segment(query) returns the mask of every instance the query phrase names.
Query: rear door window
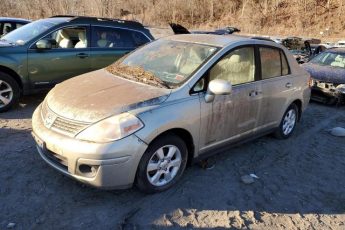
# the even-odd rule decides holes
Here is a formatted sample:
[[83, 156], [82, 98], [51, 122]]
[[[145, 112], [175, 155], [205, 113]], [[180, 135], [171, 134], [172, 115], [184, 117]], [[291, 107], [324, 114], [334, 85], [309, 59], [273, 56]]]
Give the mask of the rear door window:
[[285, 76], [283, 75], [288, 75], [289, 73], [289, 67], [286, 57], [283, 52], [284, 51], [280, 51], [280, 55], [282, 64], [282, 75]]
[[260, 50], [261, 68], [261, 73], [262, 79], [268, 79], [281, 76], [288, 75], [289, 73], [289, 68], [287, 60], [282, 50], [276, 48], [260, 47], [259, 50]]
[[136, 31], [124, 29], [108, 27], [93, 26], [92, 31], [92, 39], [91, 46], [95, 48], [135, 48], [142, 45], [147, 43], [150, 41], [143, 33]]

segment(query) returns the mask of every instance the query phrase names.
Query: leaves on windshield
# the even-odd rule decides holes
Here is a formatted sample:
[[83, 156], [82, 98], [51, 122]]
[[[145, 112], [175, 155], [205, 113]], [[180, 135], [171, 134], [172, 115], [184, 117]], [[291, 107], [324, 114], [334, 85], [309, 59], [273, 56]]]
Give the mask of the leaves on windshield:
[[124, 78], [135, 81], [163, 88], [171, 88], [166, 83], [152, 73], [148, 71], [145, 71], [143, 67], [137, 66], [131, 66], [115, 63], [106, 68], [107, 71], [115, 75], [119, 75]]

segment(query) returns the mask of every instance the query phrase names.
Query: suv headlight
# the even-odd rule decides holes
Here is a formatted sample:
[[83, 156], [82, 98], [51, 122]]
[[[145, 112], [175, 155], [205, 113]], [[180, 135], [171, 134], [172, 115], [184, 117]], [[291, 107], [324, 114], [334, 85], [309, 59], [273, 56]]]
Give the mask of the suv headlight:
[[345, 94], [345, 84], [341, 84], [337, 86], [336, 89], [338, 92]]
[[121, 113], [123, 114], [113, 116], [100, 121], [92, 125], [77, 135], [76, 138], [82, 140], [96, 142], [109, 142], [121, 139], [128, 136], [141, 129], [144, 125], [137, 117], [129, 113]]

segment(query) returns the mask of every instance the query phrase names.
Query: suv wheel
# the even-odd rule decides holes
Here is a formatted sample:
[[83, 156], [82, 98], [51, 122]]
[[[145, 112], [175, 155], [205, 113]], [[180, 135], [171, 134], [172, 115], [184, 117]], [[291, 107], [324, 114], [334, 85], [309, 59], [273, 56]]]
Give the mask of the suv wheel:
[[139, 189], [147, 193], [161, 192], [169, 188], [175, 184], [182, 175], [185, 169], [187, 161], [187, 155], [188, 153], [186, 145], [182, 139], [175, 135], [166, 135], [159, 138], [149, 145], [140, 162], [137, 172], [136, 183]]
[[291, 104], [288, 108], [284, 114], [279, 127], [274, 134], [278, 139], [285, 139], [289, 138], [292, 134], [296, 126], [298, 118], [298, 108], [295, 104]]
[[8, 110], [18, 101], [20, 94], [20, 89], [18, 83], [9, 75], [5, 73], [0, 73], [0, 112], [4, 112]]

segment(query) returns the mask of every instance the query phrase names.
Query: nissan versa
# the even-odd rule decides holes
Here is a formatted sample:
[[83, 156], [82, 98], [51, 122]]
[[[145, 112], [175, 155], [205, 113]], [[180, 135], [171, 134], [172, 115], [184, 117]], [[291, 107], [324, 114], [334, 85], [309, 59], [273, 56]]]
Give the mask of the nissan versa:
[[153, 38], [148, 29], [138, 22], [121, 20], [89, 17], [57, 16], [50, 18], [37, 20], [7, 34], [0, 39], [0, 112], [6, 111], [12, 107], [21, 95], [31, 94], [41, 90], [51, 88], [56, 84], [74, 76], [78, 75], [108, 66], [117, 59], [125, 54], [146, 43], [150, 42]]
[[127, 188], [135, 184], [143, 191], [151, 193], [165, 190], [175, 184], [182, 175], [188, 163], [198, 160], [235, 143], [273, 132], [279, 138], [287, 138], [291, 136], [302, 113], [308, 104], [310, 96], [309, 74], [299, 66], [287, 49], [270, 41], [237, 36], [201, 35], [177, 35], [152, 42], [122, 58], [107, 68], [82, 75], [59, 84], [52, 89], [33, 115], [33, 135], [36, 141], [39, 154], [48, 164], [62, 173], [90, 185], [103, 188]]

